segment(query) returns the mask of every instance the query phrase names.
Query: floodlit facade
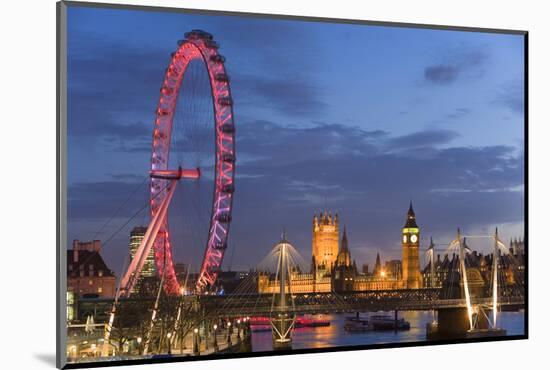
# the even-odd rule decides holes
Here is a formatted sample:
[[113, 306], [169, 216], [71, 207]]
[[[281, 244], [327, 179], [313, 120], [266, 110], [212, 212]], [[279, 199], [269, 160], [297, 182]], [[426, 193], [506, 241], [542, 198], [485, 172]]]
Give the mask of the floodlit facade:
[[337, 212], [333, 217], [331, 212], [325, 211], [318, 215], [314, 215], [313, 219], [312, 242], [312, 254], [316, 269], [317, 268], [321, 268], [330, 272], [337, 259], [339, 248], [339, 220]]
[[422, 281], [420, 273], [419, 244], [420, 246], [420, 229], [416, 222], [416, 218], [412, 203], [411, 201], [407, 216], [406, 222], [402, 230], [402, 259], [403, 281], [404, 288], [411, 289], [417, 289], [422, 287]]
[[[332, 216], [332, 212], [325, 211], [313, 217], [311, 270], [307, 273], [296, 270], [291, 273], [291, 289], [293, 293], [337, 292], [402, 289], [408, 286], [412, 288], [420, 288], [422, 284], [418, 251], [418, 240], [419, 230], [414, 220], [415, 216], [411, 205], [407, 217], [413, 221], [408, 221], [403, 233], [407, 233], [407, 238], [412, 235], [417, 235], [403, 243], [403, 255], [407, 260], [408, 273], [406, 279], [403, 273], [405, 264], [398, 260], [391, 260], [383, 264], [378, 253], [372, 274], [368, 272], [368, 267], [359, 272], [356, 263], [352, 258], [348, 243], [348, 236], [345, 226], [341, 240], [339, 240], [339, 221], [338, 214]], [[273, 293], [278, 291], [279, 285], [273, 274], [265, 273], [258, 273], [258, 292], [263, 293]]]
[[100, 254], [101, 246], [100, 241], [96, 241], [83, 243], [76, 240], [73, 243], [73, 250], [67, 250], [68, 293], [70, 291], [73, 297], [77, 295], [81, 297], [88, 295], [100, 297], [114, 297], [116, 281], [114, 274], [107, 266]]
[[[154, 251], [152, 247], [146, 259], [137, 282], [134, 288], [134, 291], [141, 289], [143, 281], [154, 276], [156, 272], [155, 268]], [[147, 228], [142, 226], [137, 226], [132, 229], [130, 236], [130, 256], [132, 259], [135, 257], [137, 250], [145, 235]]]

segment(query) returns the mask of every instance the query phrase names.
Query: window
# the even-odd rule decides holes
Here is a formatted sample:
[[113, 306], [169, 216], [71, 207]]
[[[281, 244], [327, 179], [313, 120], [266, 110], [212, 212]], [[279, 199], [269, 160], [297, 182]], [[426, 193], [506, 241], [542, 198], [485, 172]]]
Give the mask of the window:
[[98, 293], [102, 293], [103, 289], [102, 291], [102, 287], [98, 287], [97, 290]]
[[90, 287], [91, 286], [93, 285], [93, 281], [91, 278], [88, 283], [89, 283]]
[[69, 321], [73, 320], [74, 318], [74, 308], [71, 306], [67, 306], [67, 315], [66, 319]]
[[103, 276], [103, 270], [98, 270], [98, 276], [101, 277]]

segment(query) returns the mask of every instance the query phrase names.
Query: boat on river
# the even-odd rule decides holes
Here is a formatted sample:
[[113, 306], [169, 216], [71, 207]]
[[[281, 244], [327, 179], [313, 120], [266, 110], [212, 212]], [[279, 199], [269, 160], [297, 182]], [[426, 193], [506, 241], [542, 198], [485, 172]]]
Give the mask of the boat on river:
[[394, 330], [410, 330], [410, 323], [402, 318], [397, 320], [389, 315], [371, 315], [367, 318], [361, 317], [358, 312], [355, 317], [347, 317], [344, 325], [344, 329], [349, 332], [379, 331]]
[[[295, 319], [294, 328], [310, 328], [323, 327], [330, 326], [330, 320], [312, 317], [310, 316], [300, 316]], [[255, 317], [250, 320], [251, 325], [251, 329], [253, 332], [266, 331], [271, 330], [271, 323], [269, 317]]]
[[373, 330], [400, 330], [398, 331], [406, 330], [410, 330], [410, 323], [402, 318], [396, 320], [395, 318], [390, 315], [372, 315], [369, 317]]
[[358, 313], [356, 316], [352, 317], [346, 317], [345, 323], [344, 325], [344, 329], [349, 332], [362, 332], [374, 330], [373, 329], [371, 322], [366, 318], [361, 318]]

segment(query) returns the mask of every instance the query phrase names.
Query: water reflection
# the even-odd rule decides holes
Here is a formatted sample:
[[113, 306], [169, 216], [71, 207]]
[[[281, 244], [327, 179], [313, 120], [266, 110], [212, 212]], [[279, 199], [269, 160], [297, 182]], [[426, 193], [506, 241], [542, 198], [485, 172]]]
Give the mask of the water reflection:
[[[324, 348], [342, 346], [410, 342], [426, 341], [426, 324], [432, 320], [432, 311], [412, 311], [410, 312], [400, 312], [399, 316], [410, 322], [411, 326], [410, 330], [397, 332], [391, 331], [374, 331], [355, 333], [349, 333], [344, 330], [345, 318], [351, 314], [341, 314], [323, 315], [322, 319], [328, 319], [332, 322], [329, 327], [306, 328], [298, 328], [293, 331], [292, 349]], [[499, 325], [507, 330], [507, 335], [524, 335], [524, 311], [519, 312], [501, 312], [499, 318]], [[252, 343], [253, 351], [272, 351], [272, 340], [270, 331], [252, 332]]]

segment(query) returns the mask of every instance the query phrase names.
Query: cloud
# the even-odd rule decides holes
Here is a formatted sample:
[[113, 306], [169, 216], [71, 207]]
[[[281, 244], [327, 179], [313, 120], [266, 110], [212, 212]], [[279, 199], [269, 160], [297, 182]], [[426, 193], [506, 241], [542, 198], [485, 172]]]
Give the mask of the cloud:
[[[467, 231], [477, 226], [501, 222], [521, 222], [523, 215], [523, 157], [516, 154], [516, 148], [508, 146], [464, 147], [447, 147], [457, 134], [451, 131], [425, 131], [396, 137], [387, 133], [377, 135], [347, 126], [319, 124], [313, 127], [287, 127], [264, 121], [246, 123], [245, 143], [239, 146], [235, 202], [235, 222], [232, 231], [241, 245], [271, 245], [279, 229], [285, 227], [296, 246], [307, 256], [311, 238], [309, 225], [313, 212], [325, 207], [338, 211], [355, 245], [382, 249], [386, 256], [399, 257], [399, 239], [388, 237], [397, 233], [403, 221], [409, 199], [414, 201], [421, 225], [430, 234], [442, 237], [459, 225]], [[409, 150], [403, 150], [401, 146], [415, 140], [423, 144], [418, 149], [427, 152], [425, 156], [411, 155]], [[253, 249], [251, 253], [261, 258], [260, 253]], [[250, 236], [245, 229], [255, 230]], [[252, 145], [253, 138], [257, 138], [256, 145]], [[248, 158], [243, 164], [242, 157]]]
[[449, 119], [459, 119], [470, 114], [471, 113], [471, 109], [462, 107], [463, 108], [456, 108], [453, 112], [449, 113], [446, 117]]
[[236, 91], [242, 91], [246, 92], [242, 96], [246, 103], [261, 107], [267, 107], [281, 114], [288, 116], [304, 116], [313, 117], [321, 115], [327, 105], [322, 99], [319, 92], [319, 88], [306, 79], [302, 76], [279, 75], [277, 78], [265, 77], [261, 75], [247, 76], [241, 76], [237, 75], [232, 81]]
[[[318, 58], [322, 58], [322, 40], [318, 33], [310, 31], [308, 27], [292, 22], [276, 20], [257, 20], [251, 19], [246, 22], [230, 21], [223, 24], [223, 32], [241, 35], [236, 39], [228, 38], [227, 49], [238, 50], [239, 53], [228, 58], [227, 68], [230, 75], [235, 104], [241, 115], [252, 110], [257, 118], [259, 110], [267, 110], [270, 118], [273, 113], [286, 117], [303, 117], [307, 115], [311, 118], [322, 115], [327, 105], [322, 94], [322, 86], [318, 86], [317, 73], [321, 73]], [[289, 56], [300, 56], [299, 61]], [[224, 53], [225, 46], [220, 52]]]
[[[242, 46], [246, 44], [246, 53], [241, 52], [234, 57], [239, 58], [239, 63], [244, 63], [246, 71], [248, 64], [255, 69], [259, 67], [264, 72], [273, 70], [290, 72], [314, 73], [316, 64], [315, 52], [316, 46], [320, 46], [323, 40], [319, 37], [318, 33], [309, 31], [303, 24], [279, 20], [271, 20], [248, 18], [246, 22], [233, 18], [214, 24], [216, 37], [222, 44], [221, 53], [226, 49], [243, 50]], [[304, 50], [308, 50], [308, 58], [302, 58], [297, 64], [295, 58], [289, 58], [288, 55], [302, 55]], [[235, 38], [230, 37], [224, 38], [224, 34], [231, 35], [239, 35]]]
[[458, 133], [451, 130], [441, 129], [428, 130], [420, 131], [405, 135], [394, 137], [389, 140], [389, 147], [397, 149], [406, 148], [429, 147], [448, 143], [459, 136]]
[[486, 50], [478, 50], [480, 49], [467, 51], [461, 50], [454, 50], [448, 51], [448, 55], [442, 59], [444, 60], [425, 67], [423, 75], [424, 80], [435, 85], [449, 85], [453, 83], [461, 77], [470, 74], [480, 75], [484, 72], [483, 68], [489, 56]]
[[264, 172], [261, 167], [268, 161], [278, 166], [283, 166], [301, 160], [316, 160], [325, 156], [360, 155], [371, 154], [378, 150], [375, 143], [385, 137], [387, 133], [380, 130], [367, 131], [357, 127], [338, 124], [330, 124], [319, 122], [306, 126], [282, 126], [266, 120], [242, 122], [238, 127], [237, 150], [239, 154], [239, 158], [243, 157], [247, 164], [247, 168], [254, 166], [255, 175]]
[[[427, 130], [401, 136], [392, 136], [387, 133], [366, 132], [358, 128], [336, 125], [318, 125], [306, 128], [281, 126], [265, 121], [246, 124], [246, 132], [238, 143], [239, 163], [237, 174], [268, 176], [275, 174], [287, 181], [285, 186], [297, 191], [307, 189], [311, 191], [318, 190], [319, 195], [335, 186], [345, 189], [344, 193], [353, 197], [358, 193], [388, 194], [402, 189], [403, 185], [396, 178], [415, 178], [415, 183], [406, 188], [415, 193], [426, 193], [433, 189], [453, 188], [458, 186], [477, 191], [498, 188], [508, 188], [522, 183], [522, 159], [516, 156], [514, 147], [502, 146], [480, 147], [447, 147], [450, 142], [459, 135], [449, 130]], [[427, 152], [424, 156], [411, 155], [410, 149], [417, 149]], [[303, 194], [294, 198], [304, 198]]]
[[[236, 187], [230, 245], [236, 248], [234, 265], [252, 266], [264, 257], [284, 227], [292, 241], [304, 256], [309, 256], [311, 243], [311, 216], [324, 207], [340, 212], [342, 224], [346, 224], [351, 245], [357, 246], [357, 253], [352, 248], [352, 256], [362, 264], [366, 255], [359, 251], [364, 247], [380, 249], [387, 258], [399, 256], [399, 229], [402, 225], [409, 199], [413, 200], [424, 235], [445, 236], [459, 224], [466, 232], [480, 225], [523, 221], [523, 158], [514, 147], [504, 146], [470, 147], [448, 147], [457, 134], [449, 130], [429, 130], [398, 136], [380, 130], [366, 131], [358, 127], [318, 122], [307, 126], [286, 126], [267, 121], [249, 121], [238, 125]], [[132, 189], [140, 189], [118, 214], [119, 219], [112, 228], [123, 223], [149, 201], [147, 185], [140, 187], [138, 176], [127, 173], [114, 177], [112, 181], [72, 184], [69, 189], [69, 215], [71, 235], [85, 234], [78, 222], [84, 220], [106, 220], [127, 199]], [[201, 228], [207, 225], [211, 186], [206, 180], [202, 185], [184, 184], [175, 199], [185, 198], [171, 208], [170, 219], [176, 226], [172, 232], [179, 245], [188, 245], [205, 233]], [[177, 258], [200, 263], [202, 245], [183, 248]], [[133, 226], [147, 221], [146, 209], [128, 225]], [[123, 230], [119, 248], [125, 248], [127, 230]], [[428, 153], [423, 156], [411, 155], [411, 149]], [[418, 148], [410, 148], [409, 142], [417, 143]]]
[[438, 84], [448, 84], [452, 82], [457, 78], [459, 74], [459, 70], [457, 66], [443, 65], [439, 65], [435, 66], [429, 66], [425, 68], [424, 75], [425, 79], [431, 82]]
[[143, 180], [144, 176], [132, 173], [120, 173], [116, 174], [112, 173], [108, 175], [114, 180], [117, 181], [127, 181], [134, 182], [139, 180]]
[[[120, 217], [129, 216], [137, 210], [135, 206], [147, 204], [146, 183], [142, 180], [129, 181], [130, 174], [126, 174], [124, 180], [118, 180], [94, 182], [81, 182], [70, 185], [68, 189], [68, 215], [69, 219], [107, 219], [114, 215], [119, 207], [126, 205], [117, 213]], [[136, 197], [128, 204], [124, 204], [131, 194], [136, 194]], [[139, 187], [142, 191], [135, 190]]]
[[148, 124], [135, 120], [124, 122], [117, 120], [116, 115], [106, 107], [110, 106], [109, 98], [100, 93], [88, 93], [80, 91], [74, 91], [70, 94], [68, 108], [68, 134], [77, 138], [82, 138], [86, 140], [93, 140], [103, 138], [113, 138], [130, 141], [136, 139], [151, 136], [152, 128], [152, 122]]
[[[163, 75], [174, 45], [144, 47], [103, 38], [98, 34], [76, 31], [71, 34], [68, 51], [68, 66], [69, 134], [78, 140], [102, 145], [105, 150], [135, 152], [148, 151], [154, 114]], [[297, 28], [288, 22], [234, 22], [226, 20], [213, 27], [240, 34], [239, 45], [233, 45], [234, 39], [225, 40], [221, 31], [219, 38], [228, 50], [242, 50], [242, 43], [247, 44], [246, 52], [228, 56], [226, 65], [231, 77], [234, 99], [241, 115], [252, 109], [256, 112], [262, 109], [288, 117], [321, 115], [326, 105], [311, 76], [314, 72], [315, 64], [304, 61], [298, 64], [280, 56], [280, 51], [283, 47], [290, 53], [299, 52], [302, 47], [316, 42], [316, 37], [310, 32], [300, 32], [301, 37], [289, 45], [288, 40], [297, 33]], [[247, 74], [232, 73], [232, 65], [237, 63]], [[265, 74], [276, 69], [277, 75]], [[265, 40], [269, 34], [269, 43]]]
[[149, 48], [135, 48], [115, 41], [102, 39], [93, 33], [76, 32], [71, 34], [68, 50], [68, 133], [78, 145], [92, 145], [103, 151], [109, 151], [115, 148], [133, 147], [135, 143], [151, 137], [154, 114], [159, 88], [162, 81], [162, 73], [169, 58], [169, 50]]
[[503, 85], [500, 91], [498, 92], [497, 97], [494, 102], [498, 104], [502, 105], [508, 108], [514, 112], [518, 114], [523, 115], [525, 110], [524, 91], [524, 83], [523, 79], [521, 80], [511, 81]]

